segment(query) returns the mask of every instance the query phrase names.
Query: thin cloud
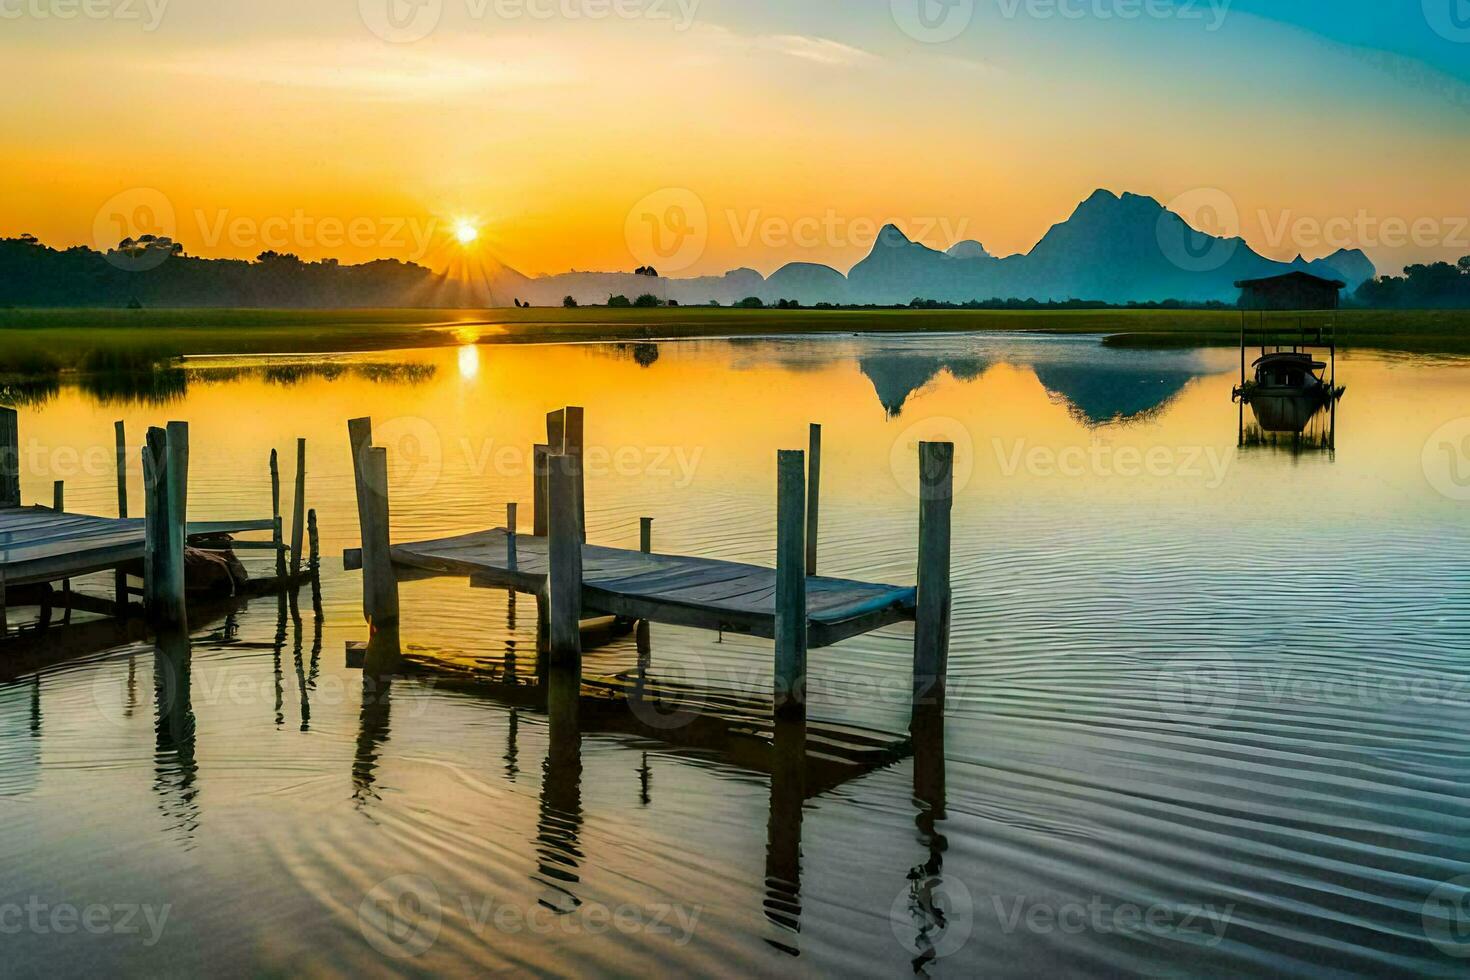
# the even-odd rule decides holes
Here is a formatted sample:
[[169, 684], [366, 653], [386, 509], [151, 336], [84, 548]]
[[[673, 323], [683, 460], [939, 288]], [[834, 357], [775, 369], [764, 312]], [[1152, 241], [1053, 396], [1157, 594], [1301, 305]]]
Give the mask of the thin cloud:
[[271, 42], [192, 53], [158, 63], [161, 69], [181, 75], [333, 92], [366, 98], [409, 101], [476, 92], [500, 92], [577, 82], [578, 73], [570, 61], [518, 45], [494, 44], [475, 45], [475, 50], [434, 46], [391, 46], [363, 42], [335, 43]]
[[878, 62], [877, 56], [858, 48], [825, 38], [800, 35], [773, 35], [756, 39], [759, 46], [774, 52], [824, 65], [838, 67], [854, 67]]

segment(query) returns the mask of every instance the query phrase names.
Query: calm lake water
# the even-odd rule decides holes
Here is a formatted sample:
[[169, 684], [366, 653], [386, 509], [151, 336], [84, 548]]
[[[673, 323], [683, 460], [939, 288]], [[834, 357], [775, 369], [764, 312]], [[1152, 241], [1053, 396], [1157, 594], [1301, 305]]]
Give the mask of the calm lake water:
[[[321, 515], [323, 619], [283, 617], [273, 597], [195, 628], [191, 652], [136, 642], [79, 657], [0, 667], [0, 973], [214, 973], [650, 975], [667, 971], [747, 975], [1461, 974], [1470, 956], [1470, 571], [1470, 362], [1364, 354], [1339, 357], [1340, 407], [1297, 439], [1266, 434], [1230, 400], [1239, 369], [1235, 351], [1123, 352], [1087, 338], [925, 336], [446, 349], [343, 357], [308, 370], [298, 359], [200, 359], [141, 393], [121, 386], [28, 393], [21, 415], [26, 501], [49, 500], [51, 480], [65, 478], [70, 510], [115, 514], [111, 422], [122, 418], [135, 445], [148, 425], [181, 418], [192, 423], [191, 518], [269, 515], [268, 452], [278, 447], [289, 488], [296, 436], [308, 438], [309, 502]], [[361, 673], [345, 668], [344, 644], [363, 638], [360, 576], [341, 571], [341, 550], [358, 544], [345, 420], [369, 413], [392, 459], [394, 537], [441, 536], [501, 524], [508, 500], [530, 516], [530, 445], [544, 439], [544, 413], [568, 403], [587, 408], [589, 538], [636, 548], [639, 516], [652, 515], [658, 550], [773, 562], [776, 449], [805, 447], [807, 422], [824, 423], [822, 572], [911, 584], [916, 550], [916, 442], [941, 437], [958, 443], [953, 625], [943, 793], [916, 793], [912, 759], [875, 770], [774, 813], [771, 779], [713, 754], [589, 728], [570, 744], [552, 744], [543, 712], [422, 678], [396, 681], [391, 700], [364, 698]], [[531, 603], [440, 579], [403, 585], [404, 639], [416, 655], [467, 668], [529, 670], [536, 634]], [[906, 728], [912, 628], [901, 625], [812, 653], [812, 717], [897, 732]], [[730, 690], [769, 690], [770, 643], [655, 625], [651, 671], [660, 678]], [[616, 674], [638, 660], [632, 636], [586, 654], [586, 675]], [[189, 663], [187, 703], [160, 702], [154, 684]]]

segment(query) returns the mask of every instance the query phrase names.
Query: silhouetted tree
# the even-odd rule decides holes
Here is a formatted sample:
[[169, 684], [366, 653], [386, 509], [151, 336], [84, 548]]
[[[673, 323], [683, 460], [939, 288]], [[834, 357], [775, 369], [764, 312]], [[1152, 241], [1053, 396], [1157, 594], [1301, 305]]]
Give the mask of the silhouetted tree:
[[634, 301], [633, 306], [639, 308], [644, 308], [657, 307], [661, 304], [659, 298], [652, 294], [646, 293], [641, 295]]
[[1406, 266], [1403, 277], [1384, 276], [1365, 281], [1354, 294], [1359, 304], [1374, 307], [1423, 308], [1470, 308], [1470, 256], [1464, 256], [1454, 265], [1444, 262]]
[[609, 308], [628, 308], [632, 305], [626, 296], [620, 294], [610, 297], [607, 304]]
[[757, 309], [765, 307], [763, 301], [758, 297], [751, 296], [740, 301], [736, 304], [738, 308], [753, 309]]
[[576, 308], [579, 304], [573, 296], [568, 295], [563, 298], [563, 306], [566, 308]]

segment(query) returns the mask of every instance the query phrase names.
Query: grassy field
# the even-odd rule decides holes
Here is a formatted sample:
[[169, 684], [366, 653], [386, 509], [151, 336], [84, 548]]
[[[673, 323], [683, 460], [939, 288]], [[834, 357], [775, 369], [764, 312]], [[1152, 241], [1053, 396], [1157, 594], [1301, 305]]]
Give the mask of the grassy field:
[[[65, 371], [112, 372], [139, 369], [185, 354], [245, 354], [383, 350], [483, 342], [634, 340], [820, 333], [984, 331], [1023, 331], [1103, 335], [1109, 345], [1136, 347], [1236, 346], [1242, 315], [1223, 311], [1102, 310], [1070, 311], [750, 310], [686, 307], [649, 309], [375, 310], [0, 310], [0, 374], [32, 376]], [[1344, 311], [1336, 315], [1339, 347], [1454, 354], [1470, 354], [1470, 311]], [[1267, 320], [1285, 337], [1296, 331], [1296, 318], [1276, 315]], [[1304, 319], [1309, 329], [1323, 316], [1311, 313]]]

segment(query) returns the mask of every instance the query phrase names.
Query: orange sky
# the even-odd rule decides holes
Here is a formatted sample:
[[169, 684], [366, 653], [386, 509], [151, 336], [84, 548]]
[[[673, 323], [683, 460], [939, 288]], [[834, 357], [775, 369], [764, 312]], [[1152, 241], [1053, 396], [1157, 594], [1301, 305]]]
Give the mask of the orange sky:
[[[973, 237], [997, 255], [1025, 250], [1097, 186], [1153, 195], [1165, 203], [1205, 187], [1235, 215], [1186, 214], [1212, 231], [1240, 231], [1260, 252], [1282, 260], [1361, 244], [1382, 268], [1470, 253], [1463, 160], [1470, 159], [1470, 90], [1461, 79], [1403, 55], [1390, 56], [1234, 10], [1217, 26], [1170, 17], [1135, 21], [1009, 17], [982, 4], [963, 36], [942, 44], [915, 40], [882, 5], [695, 2], [687, 23], [672, 0], [637, 18], [501, 16], [468, 0], [425, 0], [441, 11], [434, 30], [412, 44], [385, 40], [371, 29], [375, 0], [306, 11], [286, 1], [177, 3], [130, 4], [138, 19], [36, 16], [60, 0], [5, 0], [0, 10], [32, 11], [6, 21], [0, 50], [10, 97], [0, 104], [0, 234], [34, 233], [50, 244], [114, 245], [118, 230], [171, 232], [194, 255], [251, 257], [269, 248], [354, 262], [387, 255], [443, 268], [456, 256], [451, 223], [466, 217], [481, 228], [478, 245], [528, 274], [640, 265], [638, 202], [671, 188], [701, 225], [701, 247], [660, 271], [692, 276], [746, 265], [768, 273], [788, 261], [826, 262], [845, 270], [867, 252], [877, 227], [892, 220], [936, 248]], [[564, 0], [563, 11], [594, 0]]]

